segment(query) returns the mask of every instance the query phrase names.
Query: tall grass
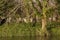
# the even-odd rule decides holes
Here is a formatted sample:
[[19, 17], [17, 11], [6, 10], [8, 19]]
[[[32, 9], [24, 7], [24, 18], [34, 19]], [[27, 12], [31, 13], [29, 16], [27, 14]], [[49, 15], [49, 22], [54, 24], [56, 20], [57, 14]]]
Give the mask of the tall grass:
[[[2, 26], [0, 26], [0, 36], [35, 36], [35, 35], [39, 35], [39, 32], [38, 31], [40, 31], [41, 28], [41, 23], [36, 23], [36, 25], [35, 26], [32, 26], [33, 24], [31, 23], [26, 24], [26, 23], [11, 23], [11, 24], [7, 24], [7, 23], [3, 24]], [[47, 29], [49, 29], [48, 31], [50, 31], [51, 34], [53, 34], [53, 35], [60, 35], [60, 27], [57, 27], [56, 25], [57, 25], [58, 23], [52, 23], [51, 25], [48, 25], [48, 28]], [[39, 30], [37, 31], [37, 30]], [[53, 27], [54, 26], [54, 27]], [[56, 26], [56, 27], [55, 26]], [[50, 28], [50, 29], [49, 28]]]

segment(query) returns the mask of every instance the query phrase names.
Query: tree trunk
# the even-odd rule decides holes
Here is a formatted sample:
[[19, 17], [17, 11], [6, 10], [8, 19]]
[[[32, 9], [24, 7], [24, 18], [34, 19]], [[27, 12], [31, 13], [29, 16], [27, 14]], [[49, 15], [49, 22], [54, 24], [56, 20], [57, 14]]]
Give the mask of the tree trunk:
[[44, 19], [46, 18], [42, 19], [42, 29], [43, 31], [46, 27], [46, 19]]
[[49, 34], [48, 35], [47, 25], [46, 27], [47, 24], [46, 15], [47, 14], [43, 13], [42, 24], [42, 31], [41, 29], [42, 34], [40, 35], [44, 36], [48, 36]]

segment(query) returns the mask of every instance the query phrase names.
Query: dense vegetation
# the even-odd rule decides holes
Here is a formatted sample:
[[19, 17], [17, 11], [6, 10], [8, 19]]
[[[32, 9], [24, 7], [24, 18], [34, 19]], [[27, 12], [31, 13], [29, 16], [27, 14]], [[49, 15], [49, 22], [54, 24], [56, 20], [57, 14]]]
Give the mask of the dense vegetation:
[[31, 36], [38, 35], [51, 35], [49, 34], [53, 35], [52, 34], [56, 35], [60, 35], [59, 32], [60, 34], [60, 1], [58, 0], [0, 0], [0, 36], [19, 36], [28, 35], [26, 36], [33, 35]]

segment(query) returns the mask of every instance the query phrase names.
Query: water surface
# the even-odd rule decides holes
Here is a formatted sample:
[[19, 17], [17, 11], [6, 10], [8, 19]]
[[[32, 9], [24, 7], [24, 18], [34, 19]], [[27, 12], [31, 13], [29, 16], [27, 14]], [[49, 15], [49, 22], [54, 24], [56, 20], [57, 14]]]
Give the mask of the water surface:
[[60, 40], [60, 36], [56, 36], [46, 37], [34, 36], [15, 36], [11, 37], [0, 37], [0, 40]]

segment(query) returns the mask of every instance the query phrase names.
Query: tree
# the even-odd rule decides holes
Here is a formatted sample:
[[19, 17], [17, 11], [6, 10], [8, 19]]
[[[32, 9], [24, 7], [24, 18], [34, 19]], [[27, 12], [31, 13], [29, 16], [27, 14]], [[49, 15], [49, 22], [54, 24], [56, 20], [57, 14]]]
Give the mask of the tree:
[[[33, 7], [35, 8], [36, 11], [41, 14], [40, 15], [42, 14], [42, 17], [41, 20], [42, 20], [42, 29], [41, 29], [41, 32], [40, 32], [42, 35], [48, 35], [48, 31], [47, 31], [47, 12], [50, 11], [52, 9], [55, 10], [56, 7], [56, 3], [55, 0], [32, 0], [32, 2], [34, 6]], [[40, 11], [39, 10], [40, 10]], [[51, 13], [50, 14], [51, 14]], [[41, 17], [41, 16], [40, 16]]]

